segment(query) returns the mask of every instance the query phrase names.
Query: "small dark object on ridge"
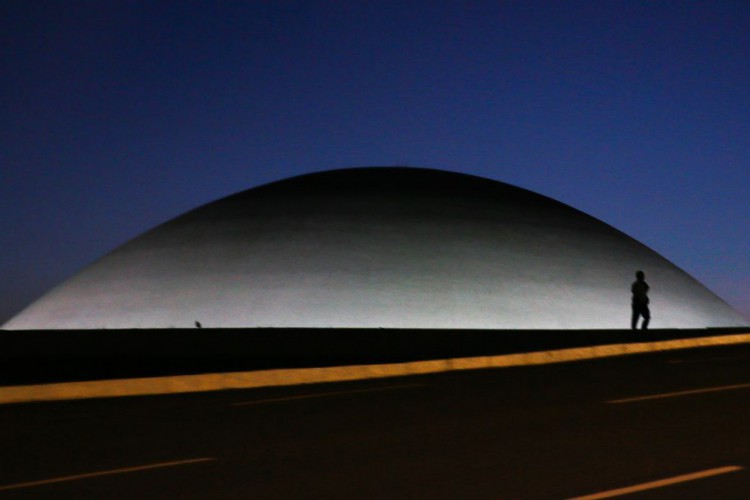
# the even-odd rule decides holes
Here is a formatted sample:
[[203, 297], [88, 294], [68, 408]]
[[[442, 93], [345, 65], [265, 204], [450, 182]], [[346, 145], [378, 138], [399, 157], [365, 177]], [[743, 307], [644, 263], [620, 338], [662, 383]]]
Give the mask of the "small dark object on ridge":
[[202, 326], [200, 322], [199, 321], [195, 321], [195, 326], [198, 328], [202, 328]]

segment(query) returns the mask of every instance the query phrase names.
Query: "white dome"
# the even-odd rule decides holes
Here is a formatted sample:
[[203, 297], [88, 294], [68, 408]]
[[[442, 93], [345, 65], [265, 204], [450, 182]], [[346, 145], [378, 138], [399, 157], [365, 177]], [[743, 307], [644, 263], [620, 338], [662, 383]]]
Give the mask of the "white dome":
[[3, 326], [8, 329], [189, 328], [198, 320], [206, 327], [299, 327], [549, 329], [628, 328], [630, 319], [630, 287], [636, 270], [644, 270], [651, 289], [652, 328], [694, 328], [743, 325], [745, 321], [716, 295], [652, 250], [606, 224], [564, 204], [526, 190], [487, 179], [436, 170], [405, 168], [360, 168], [310, 174], [247, 190], [188, 212], [133, 239], [46, 294]]

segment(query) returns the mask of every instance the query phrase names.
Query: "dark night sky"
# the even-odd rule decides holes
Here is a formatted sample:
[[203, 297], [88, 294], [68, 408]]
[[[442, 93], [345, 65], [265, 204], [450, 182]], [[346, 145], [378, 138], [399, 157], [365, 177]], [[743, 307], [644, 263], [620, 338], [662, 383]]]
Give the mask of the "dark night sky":
[[507, 182], [559, 199], [628, 233], [682, 267], [750, 319], [750, 1], [503, 1], [471, 2], [111, 1], [5, 0], [0, 7], [0, 323], [48, 289], [104, 253], [158, 223], [211, 200], [267, 182], [302, 173], [349, 166], [413, 165], [465, 172]]

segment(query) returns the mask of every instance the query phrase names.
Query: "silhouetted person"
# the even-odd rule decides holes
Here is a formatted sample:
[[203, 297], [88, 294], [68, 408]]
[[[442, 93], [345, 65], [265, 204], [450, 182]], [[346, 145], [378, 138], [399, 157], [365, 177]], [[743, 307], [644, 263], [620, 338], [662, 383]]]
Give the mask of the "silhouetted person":
[[631, 285], [632, 297], [632, 314], [631, 327], [633, 330], [637, 329], [638, 321], [641, 316], [643, 319], [641, 329], [647, 330], [650, 319], [649, 300], [648, 296], [649, 286], [645, 280], [645, 275], [643, 271], [636, 271], [636, 281]]

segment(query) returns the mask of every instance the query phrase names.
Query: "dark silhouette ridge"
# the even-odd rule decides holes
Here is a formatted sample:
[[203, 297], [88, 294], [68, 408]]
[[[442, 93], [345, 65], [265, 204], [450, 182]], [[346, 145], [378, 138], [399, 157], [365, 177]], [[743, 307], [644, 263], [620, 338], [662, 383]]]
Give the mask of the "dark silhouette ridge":
[[218, 329], [206, 327], [199, 329], [82, 330], [48, 330], [0, 331], [0, 385], [7, 385], [213, 373], [275, 369], [393, 363], [425, 360], [509, 354], [579, 347], [705, 337], [747, 332], [748, 328], [684, 329], [658, 329], [633, 333], [628, 330], [453, 330], [359, 329]]

